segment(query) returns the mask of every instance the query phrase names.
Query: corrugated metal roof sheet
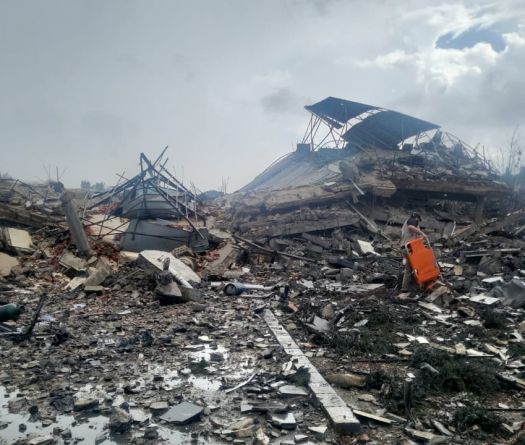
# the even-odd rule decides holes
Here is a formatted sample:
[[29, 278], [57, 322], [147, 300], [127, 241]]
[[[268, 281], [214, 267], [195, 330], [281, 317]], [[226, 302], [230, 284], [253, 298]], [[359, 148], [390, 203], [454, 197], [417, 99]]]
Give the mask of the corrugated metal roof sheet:
[[365, 147], [370, 146], [384, 148], [393, 148], [400, 142], [410, 137], [425, 131], [439, 128], [438, 125], [394, 111], [386, 110], [371, 115], [351, 127], [347, 132], [343, 134], [343, 138], [351, 144]]
[[341, 128], [343, 124], [363, 113], [373, 110], [379, 109], [378, 107], [333, 97], [327, 97], [327, 98], [315, 104], [309, 106], [305, 106], [305, 109], [315, 114], [336, 128]]

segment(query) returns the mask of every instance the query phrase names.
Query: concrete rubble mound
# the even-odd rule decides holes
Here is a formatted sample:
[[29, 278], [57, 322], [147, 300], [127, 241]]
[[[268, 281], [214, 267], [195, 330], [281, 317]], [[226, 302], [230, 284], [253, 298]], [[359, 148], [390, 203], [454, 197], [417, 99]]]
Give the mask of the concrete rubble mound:
[[[295, 444], [385, 444], [448, 443], [517, 444], [525, 442], [525, 205], [485, 157], [434, 124], [394, 111], [329, 97], [305, 109], [312, 115], [304, 138], [295, 151], [270, 166], [241, 190], [228, 194], [187, 187], [166, 169], [166, 148], [154, 161], [141, 154], [139, 173], [98, 194], [66, 189], [59, 181], [35, 186], [16, 180], [0, 179], [0, 443], [33, 444], [110, 443]], [[408, 247], [401, 243], [401, 232], [410, 216], [416, 214], [439, 268], [439, 277], [425, 286], [402, 284]]]

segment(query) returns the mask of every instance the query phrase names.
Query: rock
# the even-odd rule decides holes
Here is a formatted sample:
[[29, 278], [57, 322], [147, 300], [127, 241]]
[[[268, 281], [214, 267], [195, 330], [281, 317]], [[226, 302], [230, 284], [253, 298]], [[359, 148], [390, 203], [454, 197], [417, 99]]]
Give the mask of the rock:
[[496, 287], [493, 292], [494, 296], [500, 298], [503, 304], [503, 305], [512, 307], [513, 308], [519, 308], [525, 306], [525, 282], [517, 278], [513, 278], [511, 281], [500, 287], [501, 286]]
[[65, 251], [59, 260], [59, 264], [64, 267], [68, 269], [72, 269], [78, 272], [82, 272], [86, 271], [87, 267], [87, 262], [83, 259], [76, 256], [72, 253], [68, 251]]
[[332, 320], [335, 316], [335, 311], [333, 305], [330, 303], [328, 303], [328, 304], [324, 306], [321, 312], [322, 317], [328, 320]]
[[361, 240], [356, 240], [357, 249], [361, 255], [364, 255], [371, 254], [379, 256], [375, 251], [371, 243]]
[[284, 385], [280, 387], [279, 387], [278, 391], [281, 395], [289, 397], [300, 396], [307, 396], [308, 392], [304, 389], [300, 387], [293, 385]]
[[206, 306], [203, 304], [195, 302], [193, 302], [190, 307], [192, 311], [193, 312], [197, 313], [199, 312], [203, 312], [206, 310]]
[[321, 426], [316, 426], [308, 427], [308, 430], [316, 435], [317, 437], [322, 438], [325, 434], [327, 430], [327, 426], [325, 425], [319, 425]]
[[267, 359], [271, 358], [272, 357], [274, 353], [274, 349], [273, 348], [269, 348], [261, 352], [261, 354], [262, 358]]
[[326, 379], [329, 383], [334, 384], [342, 388], [360, 387], [364, 387], [366, 383], [366, 378], [367, 377], [352, 373], [334, 373], [326, 375]]
[[204, 409], [200, 406], [189, 402], [183, 402], [170, 408], [167, 412], [160, 416], [160, 419], [170, 423], [179, 424], [185, 424], [197, 420], [201, 415]]
[[98, 399], [76, 399], [74, 403], [74, 411], [81, 411], [92, 410], [98, 407], [99, 403]]
[[453, 436], [453, 433], [446, 428], [442, 423], [437, 420], [433, 419], [431, 419], [431, 422], [435, 429], [441, 434], [447, 436]]
[[97, 444], [104, 442], [106, 439], [106, 433], [103, 432], [99, 434], [95, 437], [95, 445], [99, 445]]
[[32, 439], [28, 441], [28, 445], [47, 445], [56, 443], [56, 441], [54, 437], [50, 435], [46, 435], [48, 436], [40, 436], [33, 438]]
[[97, 261], [95, 268], [91, 271], [87, 278], [85, 282], [85, 288], [94, 287], [101, 285], [106, 278], [112, 273], [111, 265], [110, 265], [108, 260], [101, 256]]
[[461, 316], [471, 318], [475, 317], [476, 313], [474, 309], [472, 307], [468, 306], [461, 306], [457, 308], [457, 311]]
[[296, 421], [293, 413], [287, 412], [289, 413], [276, 413], [271, 415], [271, 423], [275, 426], [284, 429], [288, 430], [292, 430], [296, 428]]
[[219, 352], [210, 352], [210, 362], [219, 363], [224, 361], [224, 355]]
[[11, 272], [15, 266], [19, 266], [20, 264], [17, 258], [11, 256], [5, 253], [0, 252], [0, 276], [3, 277], [8, 276]]
[[263, 428], [258, 428], [255, 433], [255, 437], [254, 437], [252, 445], [268, 445], [270, 444], [270, 440], [268, 436], [264, 432]]
[[429, 432], [417, 430], [409, 428], [405, 428], [405, 432], [410, 436], [419, 441], [427, 443], [431, 443], [432, 445], [445, 444], [449, 442], [449, 438], [446, 436], [442, 436]]
[[156, 401], [158, 402], [154, 402], [149, 405], [149, 409], [155, 413], [160, 413], [166, 411], [169, 407], [168, 403], [165, 401]]
[[132, 425], [132, 419], [130, 414], [126, 411], [122, 409], [117, 407], [113, 407], [110, 417], [109, 421], [108, 426], [111, 432], [116, 433], [124, 433], [130, 430]]
[[308, 436], [303, 434], [296, 434], [294, 437], [295, 444], [296, 443], [302, 443], [307, 441], [308, 440]]
[[130, 412], [132, 420], [135, 423], [139, 423], [141, 424], [146, 422], [149, 420], [150, 416], [145, 413], [141, 410], [135, 409]]
[[104, 289], [103, 286], [99, 285], [85, 285], [84, 287], [84, 291], [87, 293], [99, 293], [99, 294], [103, 293]]
[[329, 329], [329, 322], [326, 320], [317, 316], [314, 316], [314, 318], [313, 323], [309, 323], [305, 325], [310, 328], [312, 330], [319, 333], [327, 332]]
[[144, 434], [144, 439], [149, 440], [156, 440], [160, 437], [159, 436], [158, 430], [156, 426], [148, 426], [145, 431]]
[[252, 437], [255, 422], [253, 418], [249, 417], [244, 417], [230, 425], [228, 429], [232, 431], [235, 436], [239, 438], [243, 438]]

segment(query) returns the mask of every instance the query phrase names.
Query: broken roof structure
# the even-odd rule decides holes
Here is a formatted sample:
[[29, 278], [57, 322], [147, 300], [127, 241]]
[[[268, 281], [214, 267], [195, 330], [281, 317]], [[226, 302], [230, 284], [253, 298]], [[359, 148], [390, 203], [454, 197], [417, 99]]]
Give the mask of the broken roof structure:
[[[130, 179], [126, 179], [109, 190], [93, 195], [87, 209], [104, 208], [104, 217], [90, 223], [99, 227], [98, 235], [118, 233], [123, 235], [120, 241], [121, 248], [136, 252], [149, 249], [171, 250], [182, 245], [190, 245], [197, 251], [204, 250], [208, 247], [207, 230], [199, 225], [203, 220], [197, 209], [199, 201], [197, 193], [190, 190], [165, 168], [168, 160], [164, 157], [167, 146], [155, 161], [151, 161], [142, 153], [140, 157], [140, 172]], [[116, 219], [123, 224], [115, 226]]]
[[434, 124], [399, 112], [378, 107], [332, 97], [328, 97], [318, 103], [305, 107], [312, 114], [303, 143], [309, 139], [314, 147], [314, 138], [322, 123], [331, 131], [317, 144], [317, 148], [326, 141], [330, 134], [337, 149], [342, 144], [349, 146], [362, 147], [393, 148], [402, 141], [426, 131], [438, 129], [439, 125]]
[[456, 137], [442, 130], [439, 125], [395, 111], [379, 107], [331, 97], [305, 107], [310, 113], [310, 119], [303, 138], [296, 151], [281, 158], [241, 189], [242, 203], [255, 208], [262, 206], [269, 210], [316, 202], [352, 197], [354, 201], [360, 196], [371, 195], [386, 198], [401, 194], [428, 199], [441, 199], [480, 202], [486, 198], [508, 192], [507, 186], [499, 181], [499, 173], [483, 155]]

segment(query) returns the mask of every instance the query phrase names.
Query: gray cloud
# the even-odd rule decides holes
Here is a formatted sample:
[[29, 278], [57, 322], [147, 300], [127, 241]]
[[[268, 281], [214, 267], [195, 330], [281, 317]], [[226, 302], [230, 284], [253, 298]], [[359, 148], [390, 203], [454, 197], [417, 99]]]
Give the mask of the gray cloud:
[[[134, 0], [51, 0], [44, 2], [23, 0], [0, 3], [0, 51], [2, 55], [0, 115], [0, 158], [2, 169], [25, 180], [43, 176], [43, 165], [58, 165], [67, 184], [75, 187], [83, 177], [92, 181], [116, 182], [115, 172], [135, 173], [141, 150], [152, 156], [169, 144], [170, 167], [202, 189], [220, 186], [221, 179], [229, 177], [231, 190], [242, 186], [275, 159], [290, 150], [302, 136], [309, 116], [302, 106], [331, 95], [397, 109], [443, 125], [470, 142], [495, 147], [508, 141], [514, 125], [523, 121], [523, 83], [524, 53], [523, 38], [524, 10], [519, 1], [436, 1], [430, 6], [418, 0], [404, 2], [378, 1], [270, 1], [247, 3], [241, 0], [192, 2], [160, 0], [149, 2]], [[480, 44], [462, 50], [434, 48], [439, 35], [478, 26], [486, 26], [512, 19], [519, 25], [507, 41], [507, 49], [500, 53]]]
[[295, 112], [304, 105], [304, 99], [300, 97], [287, 88], [280, 88], [270, 93], [265, 95], [261, 99], [261, 104], [264, 110], [269, 113], [278, 113]]

